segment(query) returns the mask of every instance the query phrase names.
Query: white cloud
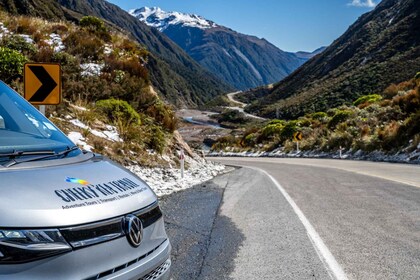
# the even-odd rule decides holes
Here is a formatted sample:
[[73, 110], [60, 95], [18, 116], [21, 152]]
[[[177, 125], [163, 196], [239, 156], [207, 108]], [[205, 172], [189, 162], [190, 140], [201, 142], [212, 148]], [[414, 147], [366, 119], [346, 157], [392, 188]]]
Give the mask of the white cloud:
[[349, 3], [348, 4], [349, 6], [362, 7], [368, 7], [372, 8], [376, 6], [378, 4], [371, 0], [353, 0]]

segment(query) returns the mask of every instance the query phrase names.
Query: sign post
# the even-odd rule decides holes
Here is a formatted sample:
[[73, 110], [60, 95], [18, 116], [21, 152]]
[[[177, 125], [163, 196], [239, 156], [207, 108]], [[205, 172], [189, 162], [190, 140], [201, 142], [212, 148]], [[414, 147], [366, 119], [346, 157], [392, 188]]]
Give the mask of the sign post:
[[339, 156], [341, 160], [342, 158], [342, 152], [344, 149], [344, 147], [343, 149], [341, 145], [339, 148]]
[[299, 143], [303, 138], [303, 136], [301, 132], [296, 132], [293, 134], [293, 138], [296, 143], [297, 148], [297, 152], [299, 152]]
[[181, 167], [181, 178], [184, 178], [184, 164], [185, 158], [184, 151], [182, 148], [179, 154], [179, 158]]
[[24, 66], [24, 96], [27, 101], [34, 105], [40, 105], [39, 109], [45, 116], [45, 105], [57, 105], [61, 103], [62, 96], [61, 75], [61, 68], [59, 64], [49, 63], [26, 63]]
[[45, 117], [46, 109], [45, 105], [39, 105], [39, 110]]

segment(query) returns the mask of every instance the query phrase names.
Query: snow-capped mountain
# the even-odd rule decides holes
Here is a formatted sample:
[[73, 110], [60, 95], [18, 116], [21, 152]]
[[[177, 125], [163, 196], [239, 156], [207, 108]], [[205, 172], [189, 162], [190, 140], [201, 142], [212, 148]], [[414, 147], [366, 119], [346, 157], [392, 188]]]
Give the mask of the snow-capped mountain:
[[185, 27], [193, 27], [201, 29], [206, 29], [218, 26], [213, 22], [205, 19], [200, 16], [192, 14], [187, 14], [176, 12], [168, 12], [164, 11], [158, 7], [144, 7], [142, 8], [128, 11], [129, 13], [144, 22], [148, 25], [156, 28], [163, 31], [171, 25], [175, 25], [179, 24]]
[[195, 60], [215, 75], [238, 89], [247, 89], [276, 82], [287, 76], [309, 59], [310, 55], [302, 56], [281, 50], [266, 40], [240, 33], [197, 15], [193, 15], [176, 12], [168, 12], [156, 7], [152, 8], [145, 7], [133, 10], [129, 13], [148, 25], [157, 28], [181, 47]]

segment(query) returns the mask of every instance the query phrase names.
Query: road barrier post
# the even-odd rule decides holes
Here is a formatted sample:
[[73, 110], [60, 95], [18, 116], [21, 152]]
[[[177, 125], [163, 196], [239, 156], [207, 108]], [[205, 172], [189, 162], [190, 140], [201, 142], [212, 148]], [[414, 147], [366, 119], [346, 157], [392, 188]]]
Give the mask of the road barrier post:
[[184, 164], [185, 158], [184, 151], [185, 150], [181, 149], [179, 156], [181, 168], [181, 178], [184, 178]]

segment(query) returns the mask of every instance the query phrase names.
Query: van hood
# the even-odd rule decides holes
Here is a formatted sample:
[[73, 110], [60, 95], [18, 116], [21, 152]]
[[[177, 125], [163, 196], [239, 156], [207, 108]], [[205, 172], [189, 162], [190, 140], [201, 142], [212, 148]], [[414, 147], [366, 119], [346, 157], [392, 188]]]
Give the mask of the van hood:
[[155, 202], [157, 198], [153, 191], [149, 188], [145, 182], [124, 168], [108, 160], [93, 161], [89, 160], [82, 163], [24, 169], [4, 170], [0, 171], [0, 228], [44, 228], [68, 226], [94, 222], [127, 214], [145, 207]]

